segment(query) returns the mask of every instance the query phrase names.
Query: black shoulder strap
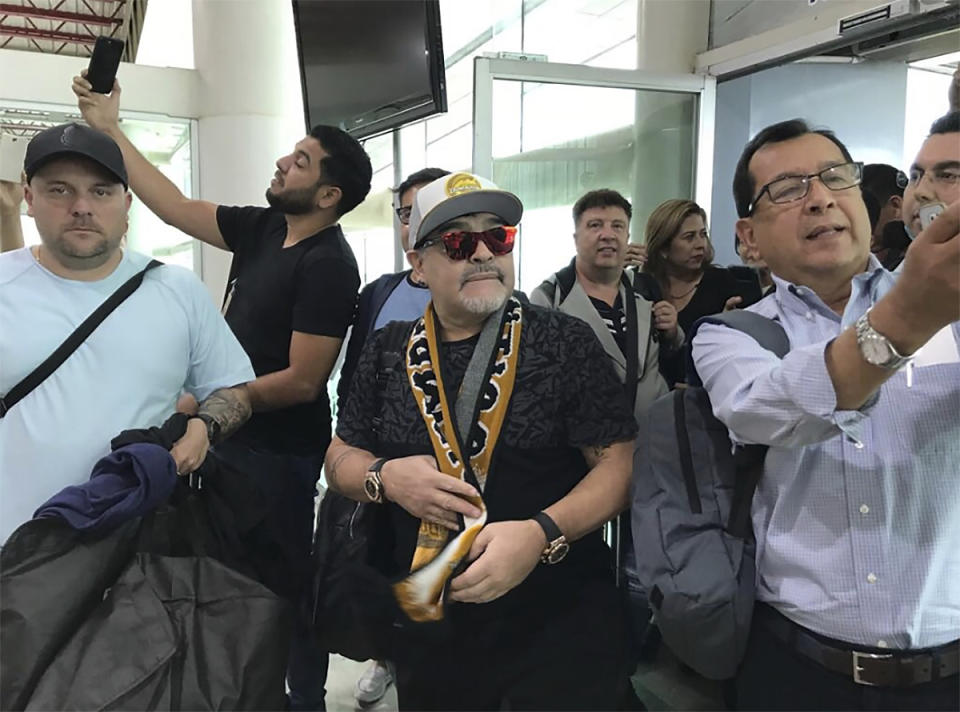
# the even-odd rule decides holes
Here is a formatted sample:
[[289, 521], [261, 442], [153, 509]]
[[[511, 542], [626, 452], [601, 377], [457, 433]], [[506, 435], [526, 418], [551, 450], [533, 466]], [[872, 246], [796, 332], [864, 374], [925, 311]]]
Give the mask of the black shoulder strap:
[[621, 283], [625, 290], [625, 297], [623, 306], [626, 318], [626, 330], [625, 341], [626, 351], [624, 355], [626, 360], [626, 371], [625, 382], [628, 399], [631, 408], [635, 407], [636, 397], [638, 386], [637, 381], [639, 373], [639, 352], [636, 296], [631, 282], [626, 275], [621, 274]]
[[747, 310], [735, 309], [728, 311], [703, 317], [697, 320], [691, 328], [691, 332], [687, 336], [687, 380], [690, 385], [700, 386], [702, 384], [696, 372], [692, 355], [692, 343], [700, 326], [706, 323], [723, 325], [749, 335], [764, 348], [783, 358], [790, 350], [789, 338], [779, 322]]
[[556, 273], [557, 283], [559, 290], [559, 298], [558, 303], [562, 303], [566, 298], [576, 282], [576, 278], [575, 257], [567, 266], [561, 269]]
[[107, 317], [140, 286], [147, 271], [164, 264], [156, 260], [151, 260], [145, 268], [133, 276], [123, 284], [77, 327], [73, 333], [44, 361], [0, 399], [0, 418], [4, 417], [9, 410], [57, 370]]

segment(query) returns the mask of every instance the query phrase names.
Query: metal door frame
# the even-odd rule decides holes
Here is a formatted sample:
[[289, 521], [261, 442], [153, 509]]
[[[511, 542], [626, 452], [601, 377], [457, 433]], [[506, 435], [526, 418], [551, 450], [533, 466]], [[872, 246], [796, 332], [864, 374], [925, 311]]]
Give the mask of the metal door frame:
[[694, 178], [694, 200], [707, 208], [711, 205], [712, 191], [716, 97], [716, 79], [708, 75], [659, 73], [640, 70], [628, 70], [514, 59], [475, 57], [474, 62], [473, 146], [473, 172], [481, 176], [492, 177], [493, 169], [492, 145], [493, 141], [493, 83], [498, 80], [519, 81], [682, 93], [697, 95], [696, 110], [696, 147], [692, 169]]

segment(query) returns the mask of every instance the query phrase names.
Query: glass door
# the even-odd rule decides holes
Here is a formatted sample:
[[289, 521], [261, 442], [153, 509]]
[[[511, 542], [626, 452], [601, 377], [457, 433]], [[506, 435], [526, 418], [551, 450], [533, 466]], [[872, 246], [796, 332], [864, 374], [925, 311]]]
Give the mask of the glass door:
[[492, 178], [498, 185], [519, 195], [525, 208], [516, 250], [518, 289], [529, 292], [545, 278], [568, 262], [574, 256], [572, 207], [577, 198], [590, 190], [609, 187], [622, 193], [634, 207], [631, 242], [642, 242], [647, 215], [661, 202], [670, 198], [692, 198], [709, 209], [711, 192], [715, 79], [699, 75], [673, 75], [542, 62], [485, 58], [475, 58], [473, 168], [476, 173]]

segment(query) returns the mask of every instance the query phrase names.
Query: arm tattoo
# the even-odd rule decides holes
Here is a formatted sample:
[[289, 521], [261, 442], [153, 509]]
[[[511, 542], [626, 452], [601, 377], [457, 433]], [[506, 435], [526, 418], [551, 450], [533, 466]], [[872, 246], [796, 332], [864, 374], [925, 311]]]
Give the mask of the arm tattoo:
[[602, 459], [605, 455], [610, 446], [603, 445], [605, 446], [591, 446], [590, 450], [594, 458], [598, 461]]
[[589, 468], [593, 469], [607, 457], [611, 445], [592, 445], [582, 447], [581, 450]]
[[233, 433], [245, 422], [249, 419], [252, 411], [248, 392], [244, 385], [217, 390], [199, 405], [198, 414], [205, 414], [214, 419], [220, 426], [219, 440], [224, 439]]
[[339, 474], [336, 470], [344, 460], [356, 450], [349, 448], [339, 455], [330, 465], [326, 473], [328, 481], [332, 487], [336, 490], [339, 488]]

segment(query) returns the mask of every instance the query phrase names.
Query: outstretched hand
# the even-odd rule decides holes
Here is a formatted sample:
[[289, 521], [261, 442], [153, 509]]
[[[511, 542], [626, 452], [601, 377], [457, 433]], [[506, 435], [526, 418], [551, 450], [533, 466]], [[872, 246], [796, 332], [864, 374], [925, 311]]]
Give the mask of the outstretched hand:
[[72, 89], [78, 100], [78, 106], [85, 121], [93, 128], [104, 132], [108, 132], [119, 127], [119, 108], [121, 89], [118, 81], [114, 80], [113, 88], [110, 94], [101, 94], [93, 91], [91, 83], [85, 78], [87, 71], [83, 70], [80, 75], [73, 78]]

